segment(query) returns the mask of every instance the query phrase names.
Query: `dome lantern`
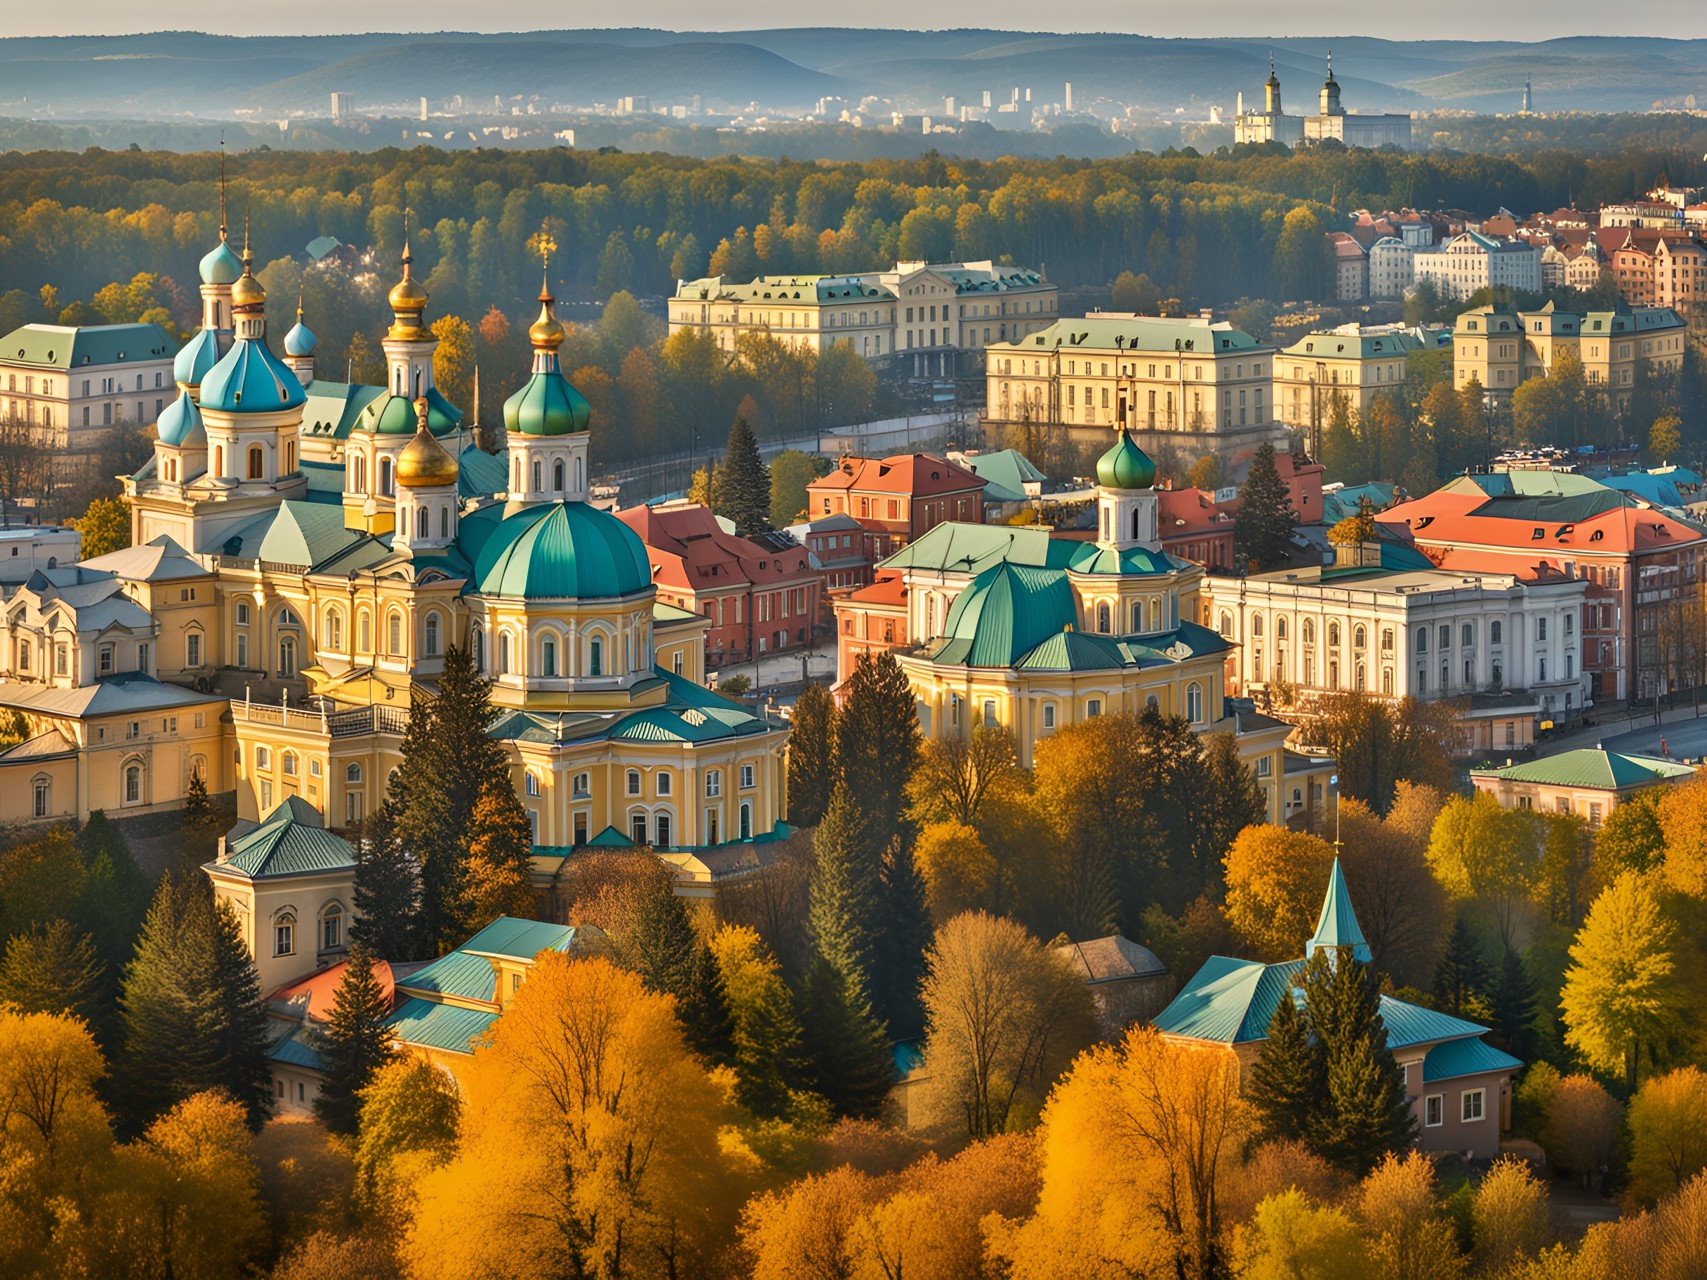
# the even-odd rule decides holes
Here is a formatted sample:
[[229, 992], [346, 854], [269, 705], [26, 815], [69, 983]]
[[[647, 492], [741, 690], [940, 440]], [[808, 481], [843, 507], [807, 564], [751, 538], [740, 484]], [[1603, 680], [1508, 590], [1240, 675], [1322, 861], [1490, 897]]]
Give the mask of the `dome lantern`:
[[417, 432], [397, 457], [396, 480], [398, 485], [405, 488], [424, 488], [456, 485], [458, 475], [458, 463], [432, 434], [429, 422], [430, 403], [424, 395], [415, 401]]

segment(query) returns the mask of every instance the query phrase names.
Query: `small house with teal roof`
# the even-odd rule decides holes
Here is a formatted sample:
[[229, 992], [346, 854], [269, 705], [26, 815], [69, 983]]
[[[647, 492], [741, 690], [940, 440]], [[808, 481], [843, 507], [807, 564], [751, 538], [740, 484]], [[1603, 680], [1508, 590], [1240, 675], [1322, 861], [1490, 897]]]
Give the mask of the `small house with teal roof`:
[[[1460, 1152], [1480, 1161], [1498, 1156], [1502, 1134], [1509, 1128], [1511, 1089], [1522, 1062], [1485, 1042], [1485, 1026], [1385, 995], [1378, 1002], [1389, 1048], [1400, 1070], [1417, 1124], [1419, 1149], [1432, 1152]], [[1273, 964], [1212, 955], [1153, 1022], [1165, 1037], [1177, 1043], [1232, 1052], [1245, 1073], [1261, 1054], [1271, 1019], [1282, 1000], [1303, 1001], [1301, 977], [1306, 961], [1319, 952], [1370, 962], [1372, 954], [1357, 919], [1346, 882], [1336, 858], [1315, 932], [1304, 944], [1304, 958]]]

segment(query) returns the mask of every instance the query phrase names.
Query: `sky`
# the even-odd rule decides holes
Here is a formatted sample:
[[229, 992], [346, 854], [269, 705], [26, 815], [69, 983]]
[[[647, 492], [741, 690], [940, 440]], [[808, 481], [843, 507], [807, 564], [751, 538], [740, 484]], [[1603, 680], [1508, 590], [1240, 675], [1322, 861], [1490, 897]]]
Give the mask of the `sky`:
[[[1664, 36], [1707, 39], [1707, 5], [1697, 0], [1622, 0], [1614, 7], [1601, 0], [1550, 0], [1543, 5], [1432, 9], [1355, 0], [1275, 0], [1258, 12], [1253, 6], [1232, 17], [1222, 5], [1110, 5], [1089, 0], [1057, 0], [1047, 8], [1047, 26], [1034, 0], [981, 0], [932, 7], [928, 12], [932, 28], [961, 26], [1019, 30], [1136, 32], [1160, 37], [1366, 35], [1397, 39], [1472, 37], [1487, 40], [1537, 40], [1566, 35]], [[177, 0], [168, 4], [139, 6], [128, 0], [92, 0], [68, 9], [19, 1], [7, 15], [4, 35], [114, 34], [154, 30], [201, 30], [237, 35], [416, 30], [514, 31], [604, 25], [619, 15], [603, 8], [522, 1], [492, 8], [490, 20], [464, 0], [415, 0], [405, 9], [378, 10], [340, 0], [299, 0], [288, 6], [232, 6], [224, 0]], [[652, 0], [642, 13], [623, 11], [658, 29], [727, 30], [822, 25], [917, 28], [922, 14], [916, 0], [865, 0], [854, 12], [840, 6], [820, 20], [797, 0], [752, 0], [708, 7], [702, 0]], [[1449, 21], [1447, 15], [1474, 16], [1469, 22]]]

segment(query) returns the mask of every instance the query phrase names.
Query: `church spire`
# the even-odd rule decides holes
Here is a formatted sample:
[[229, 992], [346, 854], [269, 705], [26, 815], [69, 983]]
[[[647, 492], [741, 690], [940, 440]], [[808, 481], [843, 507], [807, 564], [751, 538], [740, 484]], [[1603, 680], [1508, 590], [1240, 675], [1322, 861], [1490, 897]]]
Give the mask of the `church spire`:
[[1313, 956], [1319, 950], [1326, 948], [1331, 954], [1348, 947], [1355, 958], [1366, 963], [1371, 962], [1372, 954], [1356, 917], [1337, 855], [1332, 866], [1329, 884], [1315, 932], [1306, 945], [1306, 958]]

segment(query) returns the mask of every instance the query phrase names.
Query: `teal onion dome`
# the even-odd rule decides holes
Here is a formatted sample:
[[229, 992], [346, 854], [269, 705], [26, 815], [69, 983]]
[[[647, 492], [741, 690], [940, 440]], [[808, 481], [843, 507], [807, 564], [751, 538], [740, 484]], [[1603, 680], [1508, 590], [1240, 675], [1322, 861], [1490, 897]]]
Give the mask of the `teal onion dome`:
[[203, 284], [227, 286], [234, 284], [243, 274], [243, 262], [222, 235], [218, 245], [201, 259], [199, 266], [200, 278]]
[[583, 503], [562, 501], [526, 507], [502, 519], [487, 538], [476, 561], [475, 580], [482, 595], [543, 599], [547, 598], [602, 599], [624, 597], [652, 589], [652, 573], [647, 549], [635, 532], [613, 515]]
[[297, 358], [304, 358], [313, 356], [317, 347], [317, 336], [299, 319], [296, 324], [287, 332], [283, 344], [286, 355]]
[[528, 436], [557, 436], [589, 430], [590, 408], [587, 400], [565, 379], [552, 356], [549, 369], [532, 373], [528, 382], [505, 401], [503, 414], [506, 432]]
[[187, 386], [199, 386], [220, 359], [220, 352], [217, 332], [205, 328], [198, 331], [174, 357], [174, 378], [177, 383]]
[[[417, 429], [418, 412], [413, 401], [401, 395], [394, 394], [374, 399], [362, 412], [355, 428], [376, 435], [413, 436]], [[424, 395], [428, 403], [428, 428], [435, 437], [441, 437], [457, 429], [464, 416], [434, 388]]]
[[1132, 441], [1123, 429], [1116, 444], [1098, 460], [1096, 473], [1099, 485], [1106, 488], [1134, 490], [1152, 488], [1158, 472], [1154, 461]]
[[206, 438], [200, 412], [195, 403], [186, 392], [180, 392], [179, 396], [162, 411], [157, 423], [157, 438], [160, 443], [174, 447], [183, 447], [187, 444], [205, 446]]
[[240, 339], [202, 380], [199, 397], [202, 408], [235, 413], [260, 413], [301, 406], [306, 401], [303, 386], [294, 371], [280, 361], [260, 339]]

